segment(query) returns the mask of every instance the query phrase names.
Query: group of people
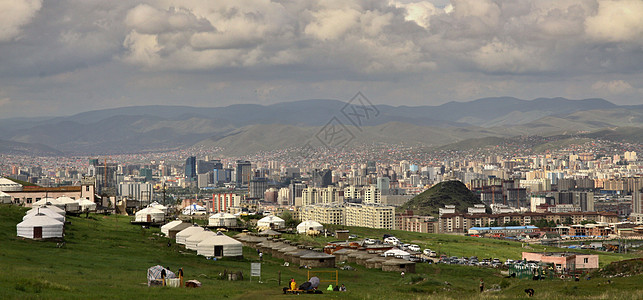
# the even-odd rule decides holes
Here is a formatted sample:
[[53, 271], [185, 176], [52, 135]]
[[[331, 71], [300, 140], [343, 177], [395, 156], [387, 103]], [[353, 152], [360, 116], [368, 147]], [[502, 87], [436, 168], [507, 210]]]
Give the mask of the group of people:
[[341, 291], [345, 292], [346, 290], [346, 288], [344, 284], [340, 285], [342, 286], [337, 286], [337, 284], [334, 288], [331, 283], [327, 288], [327, 291]]
[[[295, 293], [299, 294], [299, 292], [314, 293], [320, 293], [322, 292], [316, 289], [319, 283], [319, 279], [316, 277], [312, 277], [309, 281], [305, 283], [300, 286], [298, 286], [294, 278], [290, 278], [290, 283], [288, 287], [284, 287], [283, 290], [284, 294], [291, 292], [292, 293], [297, 292]], [[341, 291], [345, 292], [346, 288], [344, 284], [340, 286], [335, 286], [334, 288], [332, 284], [327, 287], [326, 291]]]

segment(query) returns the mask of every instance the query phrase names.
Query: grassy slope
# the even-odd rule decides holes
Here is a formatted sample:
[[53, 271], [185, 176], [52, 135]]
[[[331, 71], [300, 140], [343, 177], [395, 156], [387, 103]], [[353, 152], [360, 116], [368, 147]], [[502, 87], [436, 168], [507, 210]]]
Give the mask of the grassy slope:
[[483, 204], [473, 192], [471, 192], [461, 181], [445, 181], [437, 184], [425, 191], [414, 197], [404, 204], [399, 211], [412, 210], [418, 215], [438, 215], [439, 208], [444, 208], [444, 205], [455, 205], [458, 212], [466, 212], [467, 207], [471, 207], [475, 204]]
[[[174, 245], [167, 247], [167, 239], [157, 236], [158, 229], [145, 230], [129, 224], [129, 218], [112, 216], [92, 216], [88, 219], [70, 217], [71, 224], [66, 225], [66, 247], [56, 248], [56, 243], [25, 240], [15, 238], [15, 226], [21, 219], [25, 209], [13, 206], [0, 205], [0, 269], [0, 299], [86, 299], [107, 298], [114, 299], [151, 298], [266, 299], [288, 299], [296, 296], [282, 296], [277, 281], [277, 272], [281, 271], [282, 285], [292, 276], [301, 284], [306, 276], [306, 271], [293, 267], [280, 267], [282, 261], [265, 255], [262, 270], [264, 283], [244, 281], [232, 282], [214, 279], [225, 269], [249, 272], [249, 263], [257, 259], [256, 251], [244, 247], [245, 260], [207, 260]], [[534, 287], [540, 297], [565, 299], [571, 296], [592, 296], [629, 299], [640, 298], [641, 292], [634, 289], [641, 276], [613, 279], [615, 283], [606, 290], [593, 288], [600, 280], [576, 283], [559, 281], [535, 282], [503, 279], [496, 270], [457, 266], [435, 266], [422, 264], [417, 267], [418, 274], [401, 278], [399, 274], [365, 269], [358, 266], [356, 271], [339, 271], [340, 280], [350, 289], [345, 293], [326, 293], [323, 298], [352, 299], [424, 299], [430, 295], [445, 298], [477, 299], [479, 295], [475, 292], [479, 278], [484, 278], [487, 286], [503, 285], [503, 292], [486, 292], [483, 298], [511, 298], [522, 297], [525, 286]], [[160, 263], [174, 270], [183, 266], [187, 279], [199, 279], [204, 287], [196, 289], [148, 288], [146, 284], [146, 268]], [[393, 232], [403, 239], [416, 239], [442, 243], [445, 250], [456, 252], [478, 247], [488, 247], [493, 256], [503, 257], [499, 251], [509, 247], [494, 244], [476, 245], [468, 240], [439, 235], [424, 235], [412, 233]], [[362, 235], [380, 236], [385, 231], [360, 228], [350, 228], [352, 232]], [[305, 298], [322, 298], [316, 295], [300, 295]], [[451, 244], [450, 237], [458, 242]], [[476, 240], [483, 244], [487, 241]]]

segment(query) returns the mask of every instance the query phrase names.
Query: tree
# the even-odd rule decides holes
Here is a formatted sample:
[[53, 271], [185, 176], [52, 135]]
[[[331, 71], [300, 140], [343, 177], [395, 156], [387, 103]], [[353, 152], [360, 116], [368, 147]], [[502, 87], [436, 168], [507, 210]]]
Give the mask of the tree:
[[573, 222], [571, 218], [572, 217], [568, 217], [564, 220], [563, 224], [568, 225], [574, 224], [573, 223]]
[[285, 226], [288, 228], [293, 228], [297, 226], [297, 223], [298, 221], [292, 217], [292, 213], [291, 213], [287, 211], [285, 212], [283, 212], [280, 217], [285, 221]]

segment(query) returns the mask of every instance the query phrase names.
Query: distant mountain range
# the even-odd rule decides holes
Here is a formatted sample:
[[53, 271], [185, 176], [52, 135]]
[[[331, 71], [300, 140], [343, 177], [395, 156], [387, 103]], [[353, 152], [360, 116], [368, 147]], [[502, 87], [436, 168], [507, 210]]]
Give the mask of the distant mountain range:
[[372, 143], [440, 146], [473, 138], [494, 137], [508, 137], [520, 135], [553, 135], [583, 132], [609, 136], [615, 139], [629, 139], [634, 135], [641, 136], [636, 130], [613, 132], [616, 127], [637, 128], [643, 126], [643, 106], [619, 106], [602, 99], [571, 100], [562, 98], [543, 98], [524, 100], [508, 97], [478, 99], [470, 102], [451, 102], [437, 106], [406, 106], [372, 105], [367, 102], [349, 104], [338, 100], [319, 99], [280, 103], [266, 106], [250, 104], [233, 105], [224, 107], [152, 106], [137, 106], [91, 111], [66, 117], [21, 119], [0, 119], [1, 152], [18, 151], [32, 144], [43, 144], [23, 153], [111, 154], [169, 150], [196, 145], [223, 147], [231, 154], [247, 154], [299, 145], [316, 134], [329, 122], [340, 123], [354, 133], [355, 143]]

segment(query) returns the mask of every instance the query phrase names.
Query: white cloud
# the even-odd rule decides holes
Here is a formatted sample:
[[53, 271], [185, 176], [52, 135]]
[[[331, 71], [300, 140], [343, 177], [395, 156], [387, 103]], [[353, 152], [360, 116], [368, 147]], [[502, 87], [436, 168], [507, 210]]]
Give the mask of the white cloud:
[[622, 94], [630, 92], [634, 89], [632, 87], [628, 82], [621, 80], [614, 80], [612, 81], [597, 81], [592, 85], [592, 89], [604, 94]]
[[20, 35], [21, 27], [31, 22], [32, 19], [41, 8], [42, 4], [42, 0], [0, 0], [0, 42], [10, 40]]
[[598, 12], [594, 15], [588, 17], [585, 22], [586, 31], [588, 36], [599, 41], [614, 42], [634, 42], [643, 43], [643, 1], [635, 0], [615, 0], [613, 1], [599, 0]]

